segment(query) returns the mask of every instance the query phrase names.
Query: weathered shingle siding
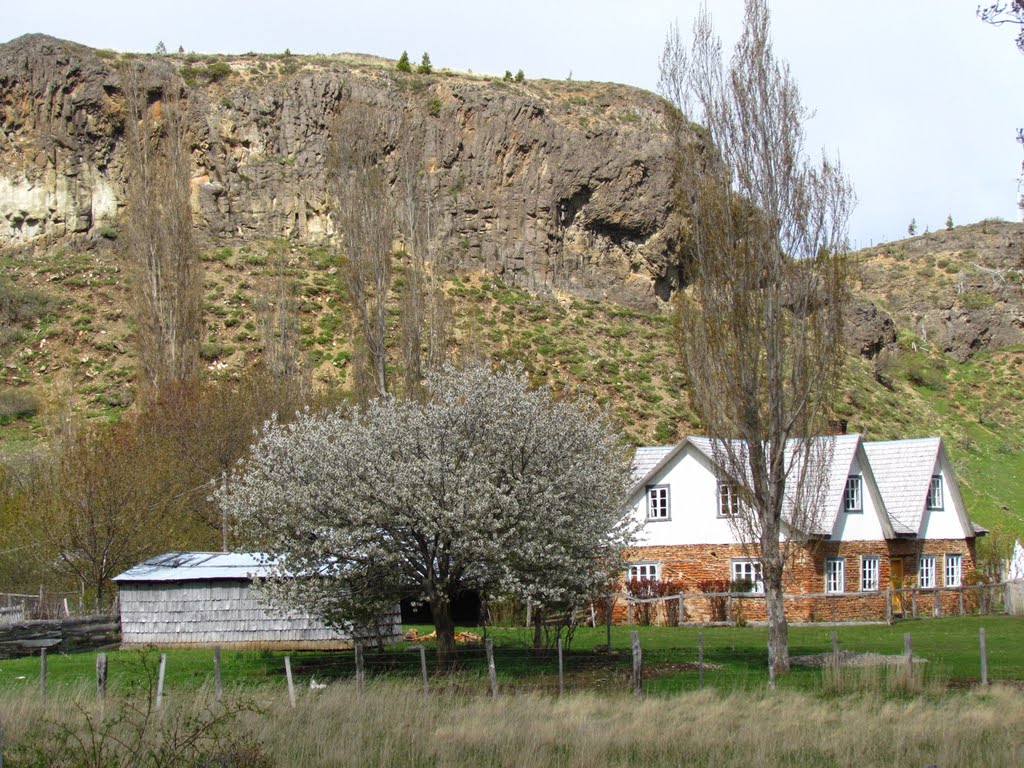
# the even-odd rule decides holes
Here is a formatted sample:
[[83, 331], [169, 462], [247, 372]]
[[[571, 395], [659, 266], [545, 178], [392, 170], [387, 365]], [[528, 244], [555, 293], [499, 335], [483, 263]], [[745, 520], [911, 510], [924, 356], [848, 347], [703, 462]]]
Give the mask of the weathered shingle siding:
[[[251, 644], [260, 646], [297, 647], [343, 647], [351, 644], [351, 637], [308, 616], [276, 612], [258, 602], [247, 581], [190, 581], [186, 582], [135, 582], [120, 584], [120, 603], [123, 646], [154, 644], [161, 645], [184, 644], [210, 645]], [[389, 641], [400, 640], [401, 628], [396, 606], [395, 612], [383, 620], [384, 637]]]

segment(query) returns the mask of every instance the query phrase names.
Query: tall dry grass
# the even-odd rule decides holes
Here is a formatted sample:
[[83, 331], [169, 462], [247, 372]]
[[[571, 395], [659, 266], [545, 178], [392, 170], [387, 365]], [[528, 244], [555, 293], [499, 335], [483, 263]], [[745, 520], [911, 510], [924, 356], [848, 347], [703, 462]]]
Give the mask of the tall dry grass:
[[[996, 686], [989, 690], [895, 699], [870, 693], [818, 696], [778, 691], [757, 694], [704, 692], [640, 701], [624, 696], [573, 695], [562, 699], [541, 695], [507, 696], [496, 699], [438, 694], [425, 702], [417, 687], [380, 681], [369, 685], [361, 698], [348, 683], [303, 693], [295, 710], [280, 690], [261, 689], [263, 712], [241, 712], [231, 726], [231, 739], [259, 746], [271, 765], [316, 768], [320, 766], [559, 766], [589, 768], [608, 766], [851, 766], [1008, 766], [1024, 764], [1024, 700], [1018, 690]], [[34, 698], [2, 698], [0, 706], [8, 752], [14, 742], [32, 738], [33, 726], [42, 719], [73, 721], [80, 717], [69, 698], [41, 707]], [[198, 702], [179, 701], [177, 707], [200, 707]], [[96, 711], [92, 701], [82, 706]]]

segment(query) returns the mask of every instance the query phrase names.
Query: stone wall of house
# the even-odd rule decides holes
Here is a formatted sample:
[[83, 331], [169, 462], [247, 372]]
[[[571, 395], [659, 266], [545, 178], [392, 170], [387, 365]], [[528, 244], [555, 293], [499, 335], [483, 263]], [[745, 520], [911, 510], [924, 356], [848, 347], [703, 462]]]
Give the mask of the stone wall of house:
[[[850, 621], [883, 620], [886, 614], [886, 590], [893, 587], [891, 562], [900, 557], [904, 565], [904, 587], [916, 586], [919, 557], [923, 554], [936, 555], [936, 572], [940, 610], [943, 615], [959, 613], [961, 597], [956, 590], [945, 589], [944, 554], [959, 554], [962, 558], [962, 576], [964, 580], [976, 565], [974, 540], [954, 539], [927, 540], [898, 539], [889, 541], [817, 542], [810, 544], [795, 556], [785, 583], [785, 593], [794, 596], [786, 600], [786, 615], [792, 621]], [[743, 545], [638, 546], [627, 553], [629, 563], [658, 563], [661, 568], [661, 581], [671, 581], [676, 591], [693, 596], [684, 598], [684, 622], [730, 621], [765, 621], [764, 597], [757, 595], [708, 598], [695, 596], [703, 592], [702, 583], [709, 581], [727, 582], [731, 577], [731, 560], [753, 556]], [[845, 558], [845, 592], [840, 595], [825, 595], [825, 560], [834, 557]], [[866, 555], [879, 557], [879, 591], [860, 592], [861, 557]], [[619, 599], [614, 606], [613, 620], [620, 623], [641, 621], [640, 607], [629, 608], [625, 600]], [[921, 590], [914, 601], [919, 615], [929, 615], [935, 610], [934, 590]], [[893, 610], [896, 614], [913, 612], [912, 597], [906, 594], [893, 600]], [[967, 591], [964, 596], [966, 612], [976, 610], [978, 598], [975, 592]], [[667, 615], [660, 605], [653, 613], [654, 623], [664, 623]]]

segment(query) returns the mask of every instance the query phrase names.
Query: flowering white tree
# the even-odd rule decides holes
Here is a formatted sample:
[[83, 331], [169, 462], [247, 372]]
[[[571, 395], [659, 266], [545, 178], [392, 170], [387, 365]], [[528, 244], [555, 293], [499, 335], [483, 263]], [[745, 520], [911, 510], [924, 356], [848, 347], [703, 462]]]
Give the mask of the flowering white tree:
[[279, 557], [278, 576], [265, 586], [271, 599], [307, 609], [338, 625], [351, 620], [368, 623], [402, 596], [428, 601], [437, 633], [439, 661], [449, 664], [455, 657], [452, 602], [463, 589], [514, 595], [546, 607], [577, 605], [605, 586], [622, 569], [621, 550], [631, 542], [633, 530], [621, 512], [629, 481], [629, 460], [605, 416], [584, 402], [554, 399], [546, 388], [531, 390], [521, 369], [495, 373], [482, 366], [463, 370], [447, 367], [427, 377], [424, 402], [381, 397], [356, 413], [304, 414], [286, 426], [271, 421], [239, 470], [220, 484], [217, 500], [236, 521], [250, 545]]

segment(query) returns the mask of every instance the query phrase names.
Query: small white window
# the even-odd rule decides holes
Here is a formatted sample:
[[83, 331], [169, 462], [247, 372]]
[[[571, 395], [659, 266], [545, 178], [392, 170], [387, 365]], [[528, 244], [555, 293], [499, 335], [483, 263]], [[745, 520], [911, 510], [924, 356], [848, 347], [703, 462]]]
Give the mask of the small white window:
[[638, 563], [629, 565], [629, 580], [647, 580], [656, 581], [660, 580], [660, 563]]
[[880, 558], [876, 556], [863, 556], [861, 560], [861, 590], [866, 592], [879, 590], [879, 570]]
[[763, 593], [764, 589], [761, 565], [758, 561], [750, 559], [736, 559], [731, 561], [731, 569], [732, 581], [734, 585], [738, 582], [748, 582], [752, 587], [751, 591], [758, 593]]
[[827, 594], [841, 593], [845, 591], [845, 558], [827, 558], [825, 565], [825, 585]]
[[844, 507], [846, 512], [863, 512], [862, 495], [862, 477], [855, 475], [848, 477], [844, 495]]
[[927, 502], [927, 508], [930, 510], [940, 510], [944, 508], [942, 476], [936, 475], [931, 478]]
[[936, 587], [936, 559], [934, 555], [921, 555], [919, 559], [918, 580], [918, 586], [923, 589], [930, 589]]
[[719, 505], [719, 517], [734, 517], [738, 515], [740, 511], [739, 504], [740, 504], [737, 489], [734, 484], [724, 481], [720, 481], [718, 485]]
[[959, 554], [945, 554], [945, 587], [958, 587], [962, 585], [962, 556]]
[[647, 486], [647, 520], [666, 520], [670, 519], [669, 494], [669, 485]]

